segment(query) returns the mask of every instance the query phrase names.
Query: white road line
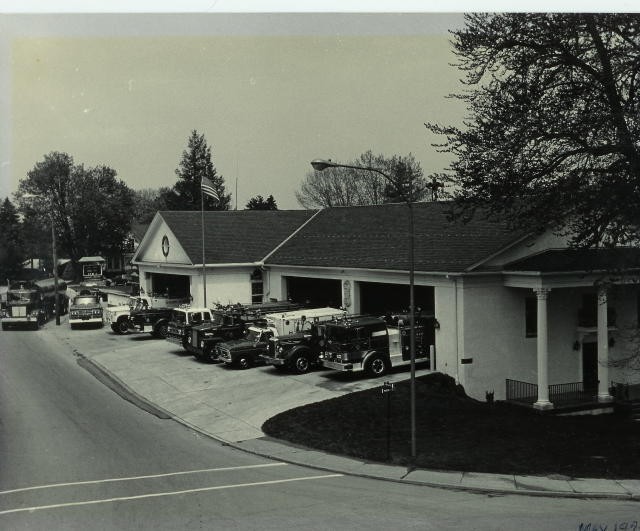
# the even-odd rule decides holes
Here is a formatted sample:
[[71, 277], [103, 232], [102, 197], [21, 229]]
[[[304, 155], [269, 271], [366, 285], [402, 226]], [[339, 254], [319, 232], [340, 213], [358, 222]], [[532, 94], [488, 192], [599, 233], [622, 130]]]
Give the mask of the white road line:
[[125, 497], [120, 497], [79, 502], [73, 502], [58, 504], [20, 508], [0, 511], [0, 515], [23, 512], [32, 512], [49, 509], [109, 503], [167, 496], [196, 493], [209, 491], [247, 487], [271, 485], [299, 481], [342, 477], [344, 474], [327, 474], [329, 475], [312, 476], [286, 479], [249, 483], [236, 484], [207, 487], [177, 491], [156, 493]]
[[239, 470], [279, 466], [284, 466], [288, 463], [277, 462], [279, 463], [272, 463], [241, 466], [203, 469], [151, 475], [105, 479], [52, 484], [20, 488], [2, 491], [0, 491], [0, 495], [35, 490], [72, 486], [105, 483], [125, 481], [129, 481], [167, 477], [192, 474], [198, 474], [202, 473]]

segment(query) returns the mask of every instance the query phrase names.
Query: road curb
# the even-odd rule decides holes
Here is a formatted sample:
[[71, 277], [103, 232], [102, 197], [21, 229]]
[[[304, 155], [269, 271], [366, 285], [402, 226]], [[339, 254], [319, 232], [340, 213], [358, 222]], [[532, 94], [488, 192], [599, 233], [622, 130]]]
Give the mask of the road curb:
[[115, 392], [124, 399], [159, 418], [167, 420], [176, 418], [172, 414], [155, 404], [136, 392], [132, 389], [120, 379], [99, 363], [87, 357], [80, 352], [74, 349], [74, 353], [78, 365], [86, 370], [102, 383]]
[[[402, 478], [398, 479], [337, 469], [294, 460], [264, 452], [245, 448], [238, 443], [231, 442], [216, 436], [178, 416], [172, 414], [149, 400], [132, 389], [100, 363], [87, 357], [74, 348], [73, 352], [77, 359], [77, 363], [104, 384], [126, 400], [161, 419], [173, 420], [198, 433], [224, 445], [236, 449], [245, 453], [284, 463], [301, 466], [321, 471], [368, 479], [433, 488], [491, 496], [506, 496], [510, 495], [574, 499], [605, 499], [627, 501], [640, 501], [640, 495], [596, 492], [592, 493], [514, 489], [500, 489], [476, 487], [413, 480]], [[287, 442], [271, 438], [275, 443], [290, 446]]]

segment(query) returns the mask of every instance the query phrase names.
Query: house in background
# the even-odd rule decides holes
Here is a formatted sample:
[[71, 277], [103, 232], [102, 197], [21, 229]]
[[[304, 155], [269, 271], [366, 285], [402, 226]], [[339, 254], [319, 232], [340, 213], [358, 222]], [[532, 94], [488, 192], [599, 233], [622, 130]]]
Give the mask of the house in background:
[[147, 224], [133, 223], [129, 232], [124, 241], [121, 249], [116, 252], [107, 254], [105, 272], [110, 276], [121, 274], [131, 275], [135, 270], [131, 261], [149, 225]]
[[[604, 410], [612, 403], [611, 388], [618, 384], [634, 386], [640, 382], [640, 373], [632, 361], [639, 360], [640, 300], [635, 278], [640, 271], [639, 249], [575, 251], [568, 247], [567, 239], [551, 234], [533, 235], [509, 230], [504, 224], [476, 218], [467, 223], [449, 221], [447, 202], [414, 203], [414, 261], [416, 309], [436, 316], [435, 343], [429, 369], [454, 376], [470, 396], [484, 401], [487, 392], [501, 399], [545, 410], [583, 402]], [[206, 284], [209, 304], [288, 299], [320, 306], [341, 306], [354, 314], [381, 314], [408, 309], [409, 246], [408, 209], [404, 203], [372, 206], [331, 208], [318, 211], [286, 211], [277, 216], [265, 211], [205, 212]], [[202, 245], [199, 212], [160, 212], [154, 218], [134, 258], [145, 290], [169, 289], [190, 293], [199, 305], [203, 299]]]

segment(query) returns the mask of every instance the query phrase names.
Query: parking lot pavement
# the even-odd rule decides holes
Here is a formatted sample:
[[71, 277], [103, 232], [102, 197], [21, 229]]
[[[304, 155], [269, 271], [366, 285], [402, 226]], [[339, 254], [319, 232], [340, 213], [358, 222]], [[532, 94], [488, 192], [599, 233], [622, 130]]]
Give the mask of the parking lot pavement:
[[[116, 335], [110, 328], [70, 330], [64, 318], [61, 327], [47, 324], [47, 330], [51, 330], [74, 350], [107, 371], [127, 387], [180, 420], [224, 441], [235, 442], [263, 437], [262, 424], [272, 416], [295, 407], [382, 385], [382, 380], [328, 370], [313, 371], [304, 375], [296, 375], [280, 372], [269, 366], [256, 367], [246, 370], [233, 369], [221, 364], [203, 364], [176, 345], [163, 340], [153, 339], [150, 334]], [[410, 378], [406, 367], [385, 376], [386, 381], [396, 382]], [[417, 368], [416, 375], [427, 374], [429, 370]]]

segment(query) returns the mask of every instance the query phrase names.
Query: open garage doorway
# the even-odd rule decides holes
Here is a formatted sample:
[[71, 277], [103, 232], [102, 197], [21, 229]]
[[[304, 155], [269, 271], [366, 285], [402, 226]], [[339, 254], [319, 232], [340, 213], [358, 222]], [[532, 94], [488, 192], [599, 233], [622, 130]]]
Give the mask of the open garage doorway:
[[[366, 282], [360, 282], [360, 305], [361, 313], [365, 314], [382, 315], [389, 313], [393, 314], [406, 312], [409, 308], [409, 285]], [[423, 314], [433, 314], [434, 310], [434, 288], [430, 286], [414, 286], [414, 296], [416, 309], [421, 309]]]
[[151, 284], [152, 294], [156, 296], [176, 298], [186, 298], [190, 297], [190, 277], [186, 275], [178, 275], [151, 273]]
[[287, 296], [289, 300], [299, 303], [308, 303], [313, 306], [320, 307], [328, 306], [336, 308], [340, 308], [342, 304], [341, 281], [334, 279], [326, 279], [299, 277], [286, 277], [287, 289]]

